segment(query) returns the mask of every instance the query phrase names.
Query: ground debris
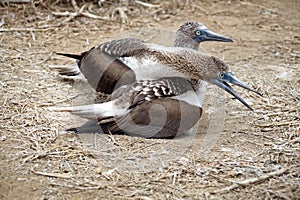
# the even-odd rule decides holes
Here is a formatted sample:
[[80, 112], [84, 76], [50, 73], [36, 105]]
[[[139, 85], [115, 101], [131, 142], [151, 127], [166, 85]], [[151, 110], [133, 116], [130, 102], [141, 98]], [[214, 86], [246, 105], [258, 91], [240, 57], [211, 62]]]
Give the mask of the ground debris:
[[[300, 192], [299, 182], [300, 160], [300, 137], [299, 116], [300, 111], [299, 52], [299, 3], [291, 1], [270, 3], [263, 1], [248, 2], [179, 0], [163, 1], [150, 0], [90, 1], [70, 0], [66, 1], [39, 0], [28, 3], [14, 3], [10, 1], [1, 1], [0, 44], [1, 63], [0, 84], [0, 152], [1, 196], [5, 199], [92, 199], [100, 198], [107, 199], [123, 198], [136, 199], [297, 199]], [[115, 35], [126, 37], [135, 37], [138, 33], [140, 38], [151, 41], [167, 33], [167, 29], [174, 30], [186, 20], [200, 20], [212, 30], [234, 38], [234, 44], [210, 43], [202, 45], [205, 50], [223, 59], [232, 66], [233, 70], [243, 81], [247, 82], [263, 93], [263, 98], [237, 89], [242, 96], [253, 105], [254, 112], [247, 111], [234, 100], [225, 95], [220, 95], [218, 99], [207, 98], [208, 105], [217, 100], [225, 106], [226, 116], [224, 127], [210, 143], [206, 143], [209, 147], [203, 148], [203, 140], [208, 124], [200, 124], [201, 129], [200, 133], [185, 140], [181, 137], [176, 140], [149, 140], [121, 135], [110, 135], [66, 132], [66, 128], [73, 128], [86, 122], [65, 113], [51, 113], [47, 107], [77, 105], [83, 102], [93, 101], [99, 97], [86, 86], [86, 81], [81, 78], [67, 80], [57, 75], [48, 66], [77, 64], [75, 62], [55, 56], [52, 52], [80, 53], [102, 42], [110, 40]], [[211, 115], [212, 110], [205, 108], [204, 123], [219, 115]], [[161, 32], [147, 34], [147, 30], [157, 26]], [[169, 40], [172, 45], [172, 38], [168, 36], [160, 40]]]

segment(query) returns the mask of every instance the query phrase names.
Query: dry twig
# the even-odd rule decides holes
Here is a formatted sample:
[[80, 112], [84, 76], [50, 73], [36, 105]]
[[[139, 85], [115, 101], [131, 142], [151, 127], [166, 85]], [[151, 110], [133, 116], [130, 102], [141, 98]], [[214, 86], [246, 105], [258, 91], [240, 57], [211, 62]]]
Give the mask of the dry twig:
[[31, 170], [33, 173], [44, 176], [59, 178], [72, 178], [72, 176], [67, 174], [57, 173], [53, 173], [47, 172], [37, 171]]
[[4, 0], [4, 2], [9, 3], [31, 3], [32, 0]]
[[45, 31], [52, 30], [58, 27], [59, 26], [52, 26], [54, 27], [42, 28], [2, 28], [1, 27], [0, 32], [41, 32]]
[[52, 12], [53, 15], [58, 16], [68, 16], [64, 21], [63, 19], [63, 23], [66, 23], [72, 20], [76, 17], [83, 16], [94, 19], [98, 19], [107, 20], [110, 18], [106, 17], [101, 17], [97, 15], [92, 14], [89, 12], [84, 10], [86, 6], [86, 4], [84, 4], [80, 9], [77, 5], [76, 1], [74, 0], [72, 0], [72, 4], [73, 6], [75, 11], [73, 12], [67, 12], [69, 11], [61, 12]]
[[228, 192], [235, 189], [240, 187], [243, 186], [247, 186], [264, 180], [269, 179], [269, 178], [274, 176], [278, 176], [285, 173], [287, 170], [288, 172], [288, 168], [283, 168], [277, 171], [272, 172], [265, 174], [260, 177], [248, 179], [238, 182], [235, 183], [227, 187], [217, 190], [213, 191], [212, 193], [216, 194]]
[[155, 5], [148, 3], [137, 0], [135, 0], [136, 3], [146, 7], [152, 8], [156, 8], [161, 7], [159, 5]]

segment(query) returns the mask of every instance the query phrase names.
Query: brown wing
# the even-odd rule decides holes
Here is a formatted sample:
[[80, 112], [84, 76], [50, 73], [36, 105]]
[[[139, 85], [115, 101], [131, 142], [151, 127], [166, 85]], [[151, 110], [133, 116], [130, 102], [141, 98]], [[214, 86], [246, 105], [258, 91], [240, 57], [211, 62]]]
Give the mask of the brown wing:
[[111, 94], [115, 90], [120, 87], [124, 85], [130, 84], [136, 81], [135, 73], [125, 64], [118, 59], [100, 50], [101, 49], [94, 48], [87, 53], [83, 58], [80, 63], [80, 70], [84, 75], [90, 85], [98, 92], [106, 93], [107, 94]]
[[182, 133], [188, 130], [194, 126], [200, 118], [202, 113], [202, 108], [191, 105], [185, 102], [169, 98], [162, 98], [158, 99], [155, 99], [150, 102], [146, 101], [141, 104], [136, 105], [128, 114], [121, 118], [116, 121], [109, 129], [111, 133], [124, 132], [127, 134], [147, 138], [171, 138], [175, 137], [178, 133]]
[[[115, 40], [101, 44], [101, 45], [94, 47], [88, 51], [84, 52], [80, 55], [73, 54], [59, 53], [56, 54], [60, 55], [65, 56], [79, 60], [78, 62], [78, 66], [90, 85], [98, 92], [110, 94], [119, 87], [132, 83], [136, 81], [136, 77], [134, 72], [125, 64], [117, 58], [121, 57], [139, 54], [141, 49], [147, 49], [146, 43], [142, 40], [131, 38], [126, 38], [128, 39]], [[61, 74], [68, 75], [78, 75], [78, 71], [75, 74], [62, 71]]]

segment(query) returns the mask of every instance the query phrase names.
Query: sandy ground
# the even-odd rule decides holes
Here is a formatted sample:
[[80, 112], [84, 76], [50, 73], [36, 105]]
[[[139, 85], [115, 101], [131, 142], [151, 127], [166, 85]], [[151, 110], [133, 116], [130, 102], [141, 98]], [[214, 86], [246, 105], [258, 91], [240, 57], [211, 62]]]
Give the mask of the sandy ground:
[[[0, 145], [0, 199], [187, 199], [300, 199], [300, 193], [300, 122], [299, 116], [300, 98], [300, 34], [300, 2], [296, 0], [284, 1], [175, 1], [149, 1], [147, 5], [132, 1], [104, 1], [99, 10], [99, 5], [78, 2], [77, 17], [61, 16], [66, 11], [75, 12], [76, 8], [70, 2], [67, 6], [59, 2], [38, 1], [34, 4], [9, 4], [1, 0], [0, 15], [0, 44], [1, 60], [0, 89], [1, 93], [0, 102]], [[204, 108], [205, 112], [197, 134], [172, 140], [154, 140], [118, 135], [113, 136], [89, 133], [82, 134], [66, 133], [64, 129], [80, 125], [81, 121], [65, 113], [57, 113], [47, 110], [52, 106], [79, 104], [85, 101], [93, 101], [95, 95], [91, 90], [85, 89], [86, 83], [81, 80], [65, 80], [55, 72], [49, 69], [49, 65], [73, 63], [72, 61], [52, 54], [56, 51], [75, 53], [82, 52], [102, 42], [121, 37], [137, 37], [168, 45], [172, 44], [172, 36], [180, 24], [190, 20], [202, 22], [213, 31], [229, 36], [234, 39], [234, 43], [206, 43], [202, 46], [206, 51], [223, 59], [239, 78], [263, 93], [263, 97], [237, 89], [240, 94], [251, 104], [255, 111], [251, 112], [238, 102], [222, 92], [216, 96], [216, 87], [210, 87]]]

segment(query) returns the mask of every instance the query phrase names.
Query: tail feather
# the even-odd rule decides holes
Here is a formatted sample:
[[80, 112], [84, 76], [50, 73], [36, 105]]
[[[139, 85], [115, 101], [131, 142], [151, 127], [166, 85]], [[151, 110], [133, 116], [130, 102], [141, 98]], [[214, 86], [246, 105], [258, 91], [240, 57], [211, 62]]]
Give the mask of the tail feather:
[[49, 68], [52, 69], [53, 69], [58, 71], [60, 75], [71, 76], [75, 76], [81, 74], [81, 72], [79, 68], [76, 64], [72, 65], [49, 65]]
[[114, 117], [121, 116], [128, 112], [126, 107], [121, 107], [117, 108], [117, 106], [114, 106], [114, 101], [110, 101], [104, 103], [98, 104], [84, 105], [80, 106], [62, 107], [50, 107], [49, 109], [50, 111], [61, 112], [69, 112], [80, 117], [90, 119], [94, 119], [101, 120]]
[[62, 53], [56, 52], [57, 55], [59, 55], [71, 58], [79, 60], [81, 60], [83, 56], [81, 53], [81, 55], [75, 54]]
[[101, 119], [107, 117], [107, 114], [109, 114], [104, 112], [107, 110], [102, 110], [100, 104], [97, 105], [95, 104], [91, 105], [76, 106], [66, 107], [53, 107], [49, 108], [49, 110], [57, 112], [69, 112], [75, 115], [79, 116], [83, 118], [92, 119]]

